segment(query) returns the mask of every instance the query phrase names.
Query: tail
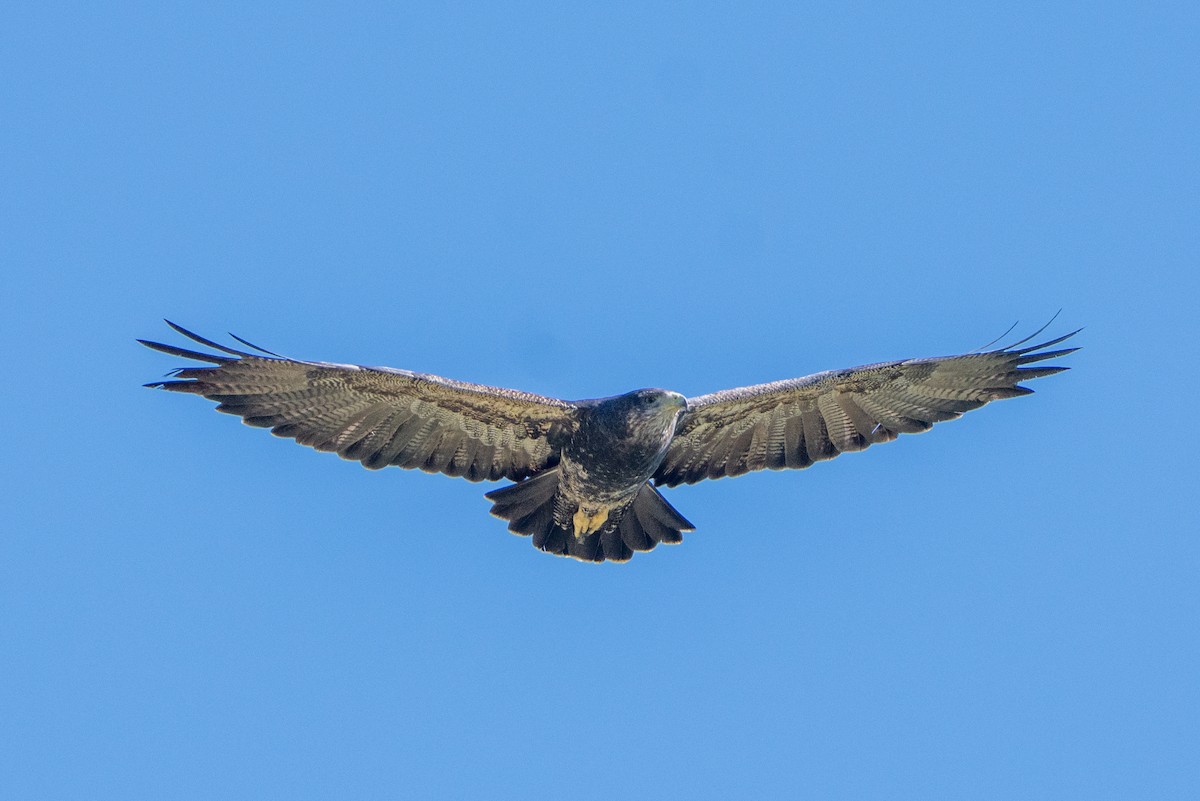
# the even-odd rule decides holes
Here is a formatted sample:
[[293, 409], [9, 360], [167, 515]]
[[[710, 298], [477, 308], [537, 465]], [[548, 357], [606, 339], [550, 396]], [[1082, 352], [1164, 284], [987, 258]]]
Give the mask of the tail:
[[[490, 514], [509, 521], [508, 529], [514, 533], [531, 537], [535, 547], [550, 553], [572, 557], [581, 561], [601, 562], [607, 560], [622, 562], [630, 559], [635, 551], [650, 551], [659, 543], [677, 544], [683, 541], [682, 532], [694, 530], [694, 526], [668, 503], [656, 489], [648, 483], [643, 486], [633, 501], [619, 514], [610, 514], [610, 520], [601, 530], [578, 539], [569, 527], [556, 521], [555, 508], [558, 498], [559, 474], [556, 468], [484, 495], [494, 504]], [[570, 521], [569, 512], [561, 518]]]

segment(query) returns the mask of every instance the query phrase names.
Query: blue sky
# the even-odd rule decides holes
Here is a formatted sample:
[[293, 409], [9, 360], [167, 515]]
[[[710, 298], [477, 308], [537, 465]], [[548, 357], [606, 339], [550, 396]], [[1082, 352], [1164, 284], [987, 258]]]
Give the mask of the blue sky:
[[[282, 4], [61, 4], [6, 9], [0, 51], [0, 258], [5, 266], [4, 495], [0, 577], [0, 797], [29, 799], [608, 798], [1194, 798], [1200, 781], [1200, 593], [1191, 406], [1197, 396], [1199, 15], [1194, 4], [792, 4], [355, 4], [353, 9]], [[1017, 322], [1026, 334], [1062, 307], [1052, 334], [1086, 324], [1068, 373], [1036, 383], [1038, 393], [803, 472], [766, 473], [675, 489], [667, 497], [700, 528], [680, 546], [597, 567], [544, 556], [487, 515], [486, 485], [391, 469], [375, 473], [245, 427], [199, 400], [139, 388], [180, 363], [132, 343], [167, 336], [164, 315], [213, 337], [229, 330], [294, 357], [396, 366], [574, 399], [657, 385], [692, 394], [886, 359], [970, 351]]]

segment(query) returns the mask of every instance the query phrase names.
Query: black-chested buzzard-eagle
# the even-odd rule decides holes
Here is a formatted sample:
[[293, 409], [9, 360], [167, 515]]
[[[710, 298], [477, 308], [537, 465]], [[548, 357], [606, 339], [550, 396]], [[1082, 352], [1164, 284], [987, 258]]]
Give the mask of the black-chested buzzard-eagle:
[[1021, 348], [1030, 338], [1005, 348], [948, 357], [893, 361], [714, 393], [690, 399], [669, 390], [643, 389], [608, 398], [570, 402], [514, 390], [478, 385], [397, 369], [294, 360], [264, 350], [234, 336], [255, 354], [214, 343], [168, 321], [173, 330], [219, 353], [206, 353], [139, 339], [156, 351], [216, 365], [178, 369], [171, 378], [145, 386], [202, 395], [249, 424], [376, 469], [391, 465], [464, 477], [471, 481], [508, 479], [516, 483], [488, 493], [493, 514], [508, 521], [511, 532], [530, 536], [538, 549], [587, 561], [623, 561], [660, 543], [678, 543], [693, 527], [656, 489], [765, 469], [800, 468], [909, 433], [921, 432], [992, 401], [1031, 393], [1017, 382], [1055, 374], [1068, 368], [1028, 365], [1071, 353], [1077, 348], [1050, 349], [1078, 332]]

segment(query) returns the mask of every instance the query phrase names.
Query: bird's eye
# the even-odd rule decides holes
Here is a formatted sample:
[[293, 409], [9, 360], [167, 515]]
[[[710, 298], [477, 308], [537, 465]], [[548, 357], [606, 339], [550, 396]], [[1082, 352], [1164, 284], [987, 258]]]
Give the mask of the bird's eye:
[[648, 395], [643, 397], [643, 403], [647, 405], [651, 405], [654, 401], [654, 397]]

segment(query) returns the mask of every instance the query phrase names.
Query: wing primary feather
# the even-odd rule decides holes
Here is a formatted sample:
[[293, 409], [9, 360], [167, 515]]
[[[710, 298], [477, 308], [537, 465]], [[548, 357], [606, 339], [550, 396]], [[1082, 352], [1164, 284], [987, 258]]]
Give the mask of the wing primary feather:
[[1015, 346], [1006, 350], [1007, 353], [1019, 356], [1022, 356], [1060, 343], [1074, 336], [1084, 329], [1081, 328], [1051, 340], [1021, 349], [1015, 349]]
[[[1013, 351], [1021, 345], [1037, 337], [1050, 326], [1063, 310], [1059, 309], [1046, 323], [1028, 336], [1000, 350]], [[1038, 346], [1034, 346], [1030, 349], [1034, 349], [1055, 343], [1051, 342]], [[1061, 341], [1064, 337], [1056, 341]], [[1070, 334], [1065, 336], [1072, 336]]]
[[1018, 368], [1013, 371], [1016, 375], [1018, 381], [1025, 381], [1057, 374], [1069, 370], [1069, 367], [1061, 366], [1050, 366], [1052, 367], [1034, 368]]
[[169, 320], [164, 319], [164, 322], [174, 330], [186, 337], [192, 340], [225, 353], [240, 357], [252, 357], [252, 354], [227, 347], [205, 338], [178, 325]]
[[264, 354], [278, 358], [286, 358], [277, 353], [271, 351], [254, 344], [239, 336], [231, 332], [227, 332], [230, 337], [247, 346]]
[[186, 392], [196, 394], [203, 394], [204, 386], [195, 381], [189, 380], [166, 380], [147, 383], [142, 385], [143, 387], [157, 389], [180, 392]]
[[999, 400], [1013, 398], [1031, 394], [1034, 394], [1035, 390], [1022, 386], [1012, 386], [1010, 387], [997, 387], [984, 390], [989, 396], [990, 400]]
[[1019, 325], [1019, 321], [1016, 321], [1006, 330], [1000, 335], [986, 344], [979, 347], [970, 352], [972, 353], [982, 353], [1006, 337]]
[[137, 339], [136, 341], [150, 349], [170, 355], [218, 364], [223, 364], [238, 361], [233, 358], [204, 353], [149, 340]]
[[1076, 352], [1080, 348], [1068, 348], [1043, 352], [1031, 353], [1019, 357], [1015, 360], [1015, 364], [1022, 365], [1055, 358]]

